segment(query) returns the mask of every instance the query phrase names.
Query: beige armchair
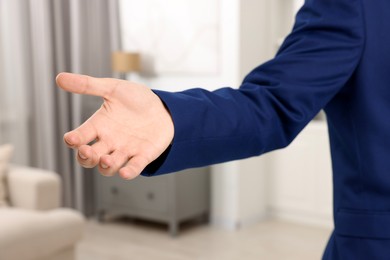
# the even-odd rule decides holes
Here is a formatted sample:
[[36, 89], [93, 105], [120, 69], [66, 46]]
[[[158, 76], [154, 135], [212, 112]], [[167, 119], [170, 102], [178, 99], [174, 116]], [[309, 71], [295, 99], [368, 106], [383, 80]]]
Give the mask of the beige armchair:
[[75, 259], [75, 246], [82, 236], [84, 223], [83, 217], [77, 212], [73, 210], [64, 208], [59, 208], [61, 197], [61, 183], [58, 175], [48, 171], [33, 168], [12, 166], [7, 174], [8, 195], [11, 207], [0, 207], [0, 260], [71, 260]]

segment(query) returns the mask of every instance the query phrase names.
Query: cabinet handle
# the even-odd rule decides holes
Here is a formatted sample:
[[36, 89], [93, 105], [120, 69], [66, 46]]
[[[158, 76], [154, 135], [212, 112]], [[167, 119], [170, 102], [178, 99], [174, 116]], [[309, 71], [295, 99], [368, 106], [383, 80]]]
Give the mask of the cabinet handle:
[[153, 192], [148, 192], [147, 195], [147, 199], [150, 200], [154, 200], [155, 196]]
[[114, 186], [115, 187], [111, 187], [111, 192], [113, 195], [117, 195], [119, 192], [118, 188]]

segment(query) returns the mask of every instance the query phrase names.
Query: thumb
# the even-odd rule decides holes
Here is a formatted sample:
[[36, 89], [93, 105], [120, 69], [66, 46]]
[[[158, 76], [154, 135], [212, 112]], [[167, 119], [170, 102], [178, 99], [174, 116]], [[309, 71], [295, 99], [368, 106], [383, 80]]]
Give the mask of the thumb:
[[105, 78], [96, 78], [85, 75], [83, 75], [68, 73], [63, 72], [63, 73], [58, 74], [56, 78], [56, 82], [58, 86], [66, 91], [78, 94], [83, 94], [103, 97], [107, 99], [114, 90], [120, 81], [120, 80]]

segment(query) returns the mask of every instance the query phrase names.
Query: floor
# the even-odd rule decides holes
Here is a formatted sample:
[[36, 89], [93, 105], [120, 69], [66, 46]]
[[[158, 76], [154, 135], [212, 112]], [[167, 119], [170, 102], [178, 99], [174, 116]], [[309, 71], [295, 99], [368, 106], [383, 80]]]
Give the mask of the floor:
[[163, 260], [236, 260], [256, 259], [277, 260], [287, 259], [291, 260], [320, 259], [330, 233], [330, 229], [304, 226], [281, 221], [266, 221], [253, 226], [236, 231], [226, 231], [201, 224], [187, 224], [181, 231], [178, 237], [172, 238], [167, 234], [166, 226], [137, 221], [123, 220], [101, 224], [91, 219], [87, 224], [84, 240], [80, 243], [77, 249], [77, 260], [144, 260], [154, 259]]

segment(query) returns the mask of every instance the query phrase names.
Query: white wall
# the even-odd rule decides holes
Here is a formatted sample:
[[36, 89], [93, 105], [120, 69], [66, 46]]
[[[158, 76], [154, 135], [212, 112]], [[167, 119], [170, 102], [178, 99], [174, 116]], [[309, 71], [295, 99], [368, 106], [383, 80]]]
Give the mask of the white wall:
[[[218, 51], [219, 67], [217, 72], [211, 75], [202, 74], [198, 75], [189, 73], [165, 73], [148, 76], [141, 76], [140, 80], [152, 88], [170, 91], [178, 91], [190, 88], [201, 87], [209, 90], [213, 90], [225, 86], [238, 87], [240, 82], [239, 73], [238, 75], [239, 61], [238, 62], [239, 55], [238, 51], [239, 39], [239, 25], [237, 22], [239, 14], [239, 1], [237, 0], [217, 1], [219, 6], [219, 13], [214, 14], [219, 17], [219, 31], [218, 35], [219, 41]], [[126, 26], [131, 26], [131, 23], [126, 20], [126, 9], [121, 8], [122, 31], [126, 30]], [[123, 49], [128, 51], [130, 47], [125, 45]], [[126, 0], [121, 1], [122, 6], [126, 7], [122, 2], [125, 2]], [[123, 39], [122, 43], [126, 43]], [[208, 62], [206, 58], [204, 62]], [[133, 49], [132, 51], [138, 51]]]
[[[269, 11], [272, 7], [272, 2], [265, 0], [242, 0], [240, 3], [240, 15], [239, 19], [240, 29], [240, 43], [239, 50], [240, 78], [244, 77], [254, 68], [264, 62], [272, 58], [274, 54], [273, 49], [273, 41], [271, 37], [270, 22], [272, 15]], [[247, 226], [265, 218], [267, 201], [266, 190], [266, 162], [263, 157], [256, 157], [229, 163], [234, 165], [237, 182], [237, 209], [235, 224], [236, 228]]]
[[312, 122], [303, 130], [290, 146], [284, 149], [270, 153], [267, 157], [267, 181], [268, 191], [267, 210], [270, 215], [277, 218], [305, 224], [328, 227], [333, 227], [332, 216], [332, 175], [330, 151], [327, 126], [325, 122]]

